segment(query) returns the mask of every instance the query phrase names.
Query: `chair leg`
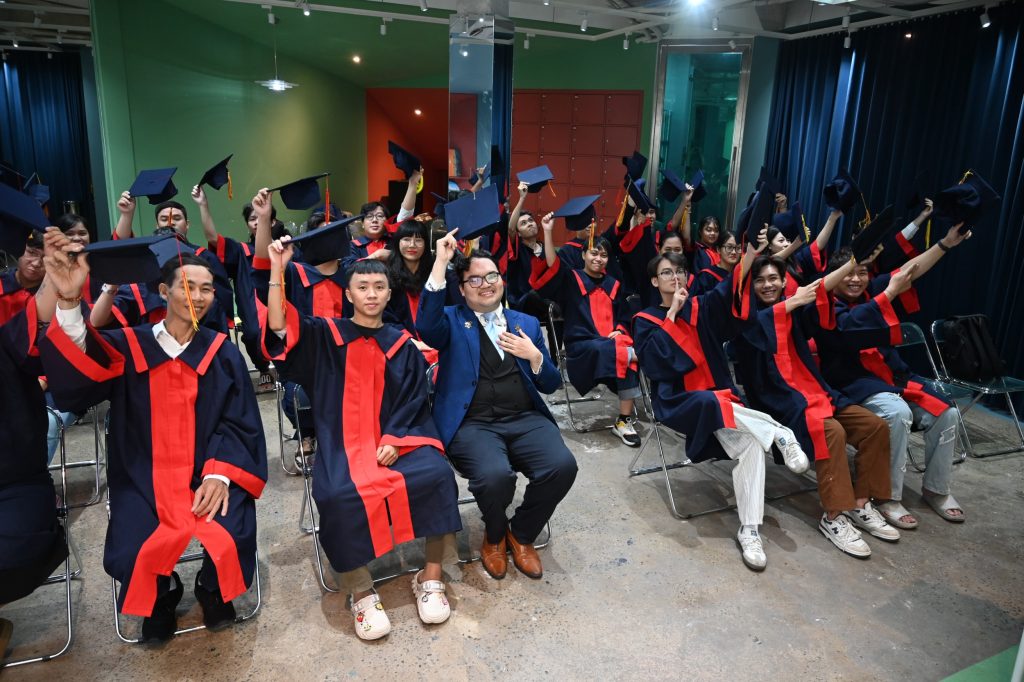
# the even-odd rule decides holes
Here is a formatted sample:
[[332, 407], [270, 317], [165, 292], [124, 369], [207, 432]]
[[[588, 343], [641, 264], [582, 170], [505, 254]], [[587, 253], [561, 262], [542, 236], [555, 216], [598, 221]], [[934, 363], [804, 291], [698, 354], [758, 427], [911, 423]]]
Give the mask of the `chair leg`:
[[[296, 467], [292, 466], [294, 462], [289, 462], [285, 451], [284, 422], [284, 415], [283, 400], [284, 388], [282, 382], [276, 381], [275, 386], [279, 440], [279, 453], [282, 468], [287, 475], [292, 476], [299, 476], [301, 473]], [[301, 445], [301, 435], [297, 440]]]

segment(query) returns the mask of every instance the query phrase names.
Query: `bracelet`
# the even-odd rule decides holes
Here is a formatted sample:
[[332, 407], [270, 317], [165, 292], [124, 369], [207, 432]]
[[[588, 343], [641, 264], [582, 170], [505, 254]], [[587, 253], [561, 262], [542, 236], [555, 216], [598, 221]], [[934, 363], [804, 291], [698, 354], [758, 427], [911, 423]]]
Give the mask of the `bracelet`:
[[942, 252], [946, 253], [952, 248], [944, 244], [942, 240], [940, 240], [936, 243]]
[[76, 305], [80, 304], [82, 297], [80, 296], [72, 298], [67, 298], [63, 296], [58, 292], [56, 296], [59, 302], [68, 303]]
[[278, 287], [278, 288], [282, 286], [279, 282], [269, 282], [268, 285], [270, 287]]

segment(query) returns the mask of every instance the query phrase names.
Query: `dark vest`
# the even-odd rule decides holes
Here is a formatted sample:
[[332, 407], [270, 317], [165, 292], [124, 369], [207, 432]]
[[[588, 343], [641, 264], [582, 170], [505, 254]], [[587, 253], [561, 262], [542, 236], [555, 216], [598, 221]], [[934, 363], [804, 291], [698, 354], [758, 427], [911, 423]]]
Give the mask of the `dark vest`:
[[466, 419], [493, 420], [516, 415], [535, 409], [530, 395], [523, 384], [523, 379], [513, 355], [506, 352], [502, 359], [482, 324], [477, 323], [480, 349], [480, 368], [477, 386], [466, 415]]

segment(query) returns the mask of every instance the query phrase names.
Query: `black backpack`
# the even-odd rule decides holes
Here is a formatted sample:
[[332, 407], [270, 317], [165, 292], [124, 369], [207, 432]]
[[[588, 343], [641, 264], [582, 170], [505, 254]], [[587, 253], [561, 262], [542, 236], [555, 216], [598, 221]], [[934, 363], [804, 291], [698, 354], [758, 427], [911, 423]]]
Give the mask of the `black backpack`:
[[1006, 370], [1005, 365], [997, 350], [989, 330], [987, 317], [983, 315], [968, 315], [949, 318], [942, 323], [942, 332], [944, 341], [940, 349], [946, 368], [952, 378], [976, 382], [985, 382], [1004, 375]]

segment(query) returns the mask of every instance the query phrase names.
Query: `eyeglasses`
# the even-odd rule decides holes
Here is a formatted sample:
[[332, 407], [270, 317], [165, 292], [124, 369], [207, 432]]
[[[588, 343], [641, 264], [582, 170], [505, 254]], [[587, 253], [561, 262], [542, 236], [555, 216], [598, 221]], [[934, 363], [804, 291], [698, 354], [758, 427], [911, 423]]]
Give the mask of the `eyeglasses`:
[[412, 237], [406, 236], [408, 237], [403, 237], [399, 240], [401, 244], [406, 244], [416, 246], [421, 246], [425, 244], [425, 240], [423, 238], [414, 236]]
[[680, 268], [673, 270], [669, 269], [665, 269], [658, 272], [659, 278], [667, 280], [673, 278], [677, 276], [684, 279], [687, 273], [685, 269]]
[[387, 216], [382, 211], [377, 213], [371, 213], [364, 216], [364, 219], [369, 220], [386, 220]]
[[739, 253], [741, 249], [738, 245], [727, 245], [720, 247], [723, 252], [730, 253]]
[[485, 281], [488, 284], [495, 284], [500, 278], [500, 274], [497, 272], [491, 272], [483, 276], [472, 276], [467, 278], [462, 282], [473, 288], [480, 288]]

